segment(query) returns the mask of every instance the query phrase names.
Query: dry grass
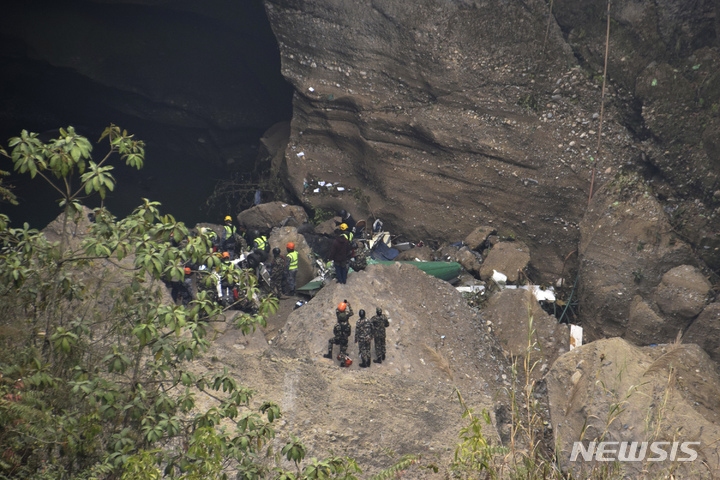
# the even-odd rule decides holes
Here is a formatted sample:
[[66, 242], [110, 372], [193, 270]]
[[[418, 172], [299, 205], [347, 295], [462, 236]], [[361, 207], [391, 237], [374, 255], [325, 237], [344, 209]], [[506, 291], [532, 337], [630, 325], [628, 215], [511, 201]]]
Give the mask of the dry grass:
[[425, 351], [429, 354], [430, 359], [439, 370], [443, 371], [447, 375], [450, 380], [454, 380], [450, 366], [448, 360], [437, 350], [433, 348], [426, 344], [423, 345]]

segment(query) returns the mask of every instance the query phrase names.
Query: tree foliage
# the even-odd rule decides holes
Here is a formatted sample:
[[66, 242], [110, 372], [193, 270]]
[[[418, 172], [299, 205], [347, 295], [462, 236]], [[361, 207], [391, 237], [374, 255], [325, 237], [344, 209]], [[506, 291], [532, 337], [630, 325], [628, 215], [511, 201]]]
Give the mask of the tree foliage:
[[[192, 235], [182, 223], [160, 212], [158, 203], [147, 200], [126, 218], [117, 219], [104, 209], [96, 210], [91, 224], [80, 202], [83, 196], [115, 189], [108, 159], [116, 152], [130, 165], [140, 168], [144, 160], [143, 144], [113, 125], [101, 137], [110, 141], [109, 153], [95, 164], [90, 143], [71, 128], [61, 130], [59, 138], [45, 144], [28, 131], [10, 140], [11, 153], [0, 152], [13, 160], [15, 171], [44, 178], [62, 196], [63, 218], [62, 239], [54, 242], [25, 223], [22, 228], [10, 228], [9, 218], [0, 215], [0, 374], [0, 478], [224, 478], [233, 471], [239, 479], [270, 478], [351, 478], [354, 462], [338, 458], [314, 462], [299, 471], [306, 450], [294, 436], [282, 450], [282, 456], [295, 463], [297, 472], [287, 472], [279, 466], [270, 466], [263, 458], [272, 453], [276, 421], [282, 413], [273, 401], [251, 409], [253, 391], [239, 384], [226, 369], [219, 373], [195, 373], [191, 364], [208, 349], [212, 322], [225, 321], [226, 312], [203, 290], [185, 307], [168, 301], [166, 282], [182, 278], [184, 264], [205, 265], [207, 273], [218, 270], [220, 260], [212, 255], [209, 238]], [[260, 298], [257, 281], [251, 272], [230, 273], [247, 298], [260, 299], [255, 313], [236, 316], [236, 324], [245, 334], [257, 327], [277, 306], [276, 298]], [[206, 395], [215, 401], [211, 409], [198, 409], [197, 397]]]

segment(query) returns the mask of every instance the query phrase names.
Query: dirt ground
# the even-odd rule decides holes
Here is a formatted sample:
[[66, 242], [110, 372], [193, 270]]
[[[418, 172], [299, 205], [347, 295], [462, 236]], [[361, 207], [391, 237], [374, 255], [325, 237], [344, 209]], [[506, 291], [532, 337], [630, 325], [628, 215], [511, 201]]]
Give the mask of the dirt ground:
[[[212, 348], [196, 368], [214, 371], [227, 367], [240, 383], [257, 391], [253, 404], [258, 405], [266, 400], [276, 401], [284, 412], [277, 441], [279, 446], [289, 433], [298, 435], [308, 448], [308, 457], [322, 457], [331, 453], [354, 457], [366, 473], [376, 473], [392, 465], [404, 454], [422, 454], [422, 463], [447, 466], [453, 454], [460, 428], [466, 424], [456, 391], [476, 413], [486, 410], [492, 415], [501, 404], [507, 407], [507, 393], [511, 377], [510, 367], [497, 342], [477, 314], [450, 284], [430, 276], [410, 265], [397, 264], [392, 266], [372, 265], [362, 272], [351, 273], [346, 285], [331, 283], [305, 304], [294, 310], [298, 297], [283, 297], [277, 313], [269, 319], [267, 328], [245, 337], [229, 325], [221, 325]], [[360, 308], [373, 315], [378, 305], [389, 315], [391, 325], [387, 330], [387, 361], [360, 369], [357, 345], [352, 342]], [[346, 298], [356, 314], [349, 320], [353, 329], [348, 352], [354, 363], [350, 368], [339, 368], [338, 361], [323, 358], [335, 321], [335, 308]], [[412, 478], [443, 478], [442, 468], [438, 475], [419, 467]], [[483, 434], [496, 443], [500, 437], [494, 426], [487, 426]], [[204, 402], [209, 406], [213, 400], [205, 397]]]

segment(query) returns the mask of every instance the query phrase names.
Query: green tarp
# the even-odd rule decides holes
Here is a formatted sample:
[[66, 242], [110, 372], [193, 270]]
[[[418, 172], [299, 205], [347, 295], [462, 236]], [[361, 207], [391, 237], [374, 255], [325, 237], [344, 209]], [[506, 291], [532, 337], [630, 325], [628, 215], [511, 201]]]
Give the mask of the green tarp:
[[[429, 262], [415, 261], [379, 261], [368, 258], [368, 264], [377, 264], [391, 265], [397, 263], [411, 264], [428, 274], [446, 281], [450, 281], [458, 277], [463, 268], [458, 262], [445, 262], [433, 261]], [[297, 288], [298, 291], [304, 291], [309, 292], [321, 288], [323, 285], [322, 281], [312, 281], [301, 287]]]
[[450, 262], [430, 261], [426, 262], [420, 261], [386, 261], [368, 260], [369, 264], [377, 263], [382, 264], [389, 265], [397, 263], [411, 264], [428, 274], [446, 281], [451, 281], [459, 276], [463, 266], [456, 262]]

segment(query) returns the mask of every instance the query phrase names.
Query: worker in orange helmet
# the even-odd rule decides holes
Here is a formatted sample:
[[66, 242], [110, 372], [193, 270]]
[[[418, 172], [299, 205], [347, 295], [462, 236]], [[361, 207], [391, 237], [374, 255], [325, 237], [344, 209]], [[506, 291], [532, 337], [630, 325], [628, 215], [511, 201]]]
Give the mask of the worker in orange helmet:
[[351, 306], [347, 300], [343, 300], [337, 307], [336, 312], [337, 322], [333, 329], [333, 336], [328, 343], [328, 353], [324, 357], [332, 360], [332, 353], [334, 345], [339, 345], [339, 353], [338, 358], [341, 362], [340, 367], [348, 366], [346, 360], [348, 359], [347, 352], [348, 340], [351, 334], [351, 326], [348, 321], [353, 314]]

